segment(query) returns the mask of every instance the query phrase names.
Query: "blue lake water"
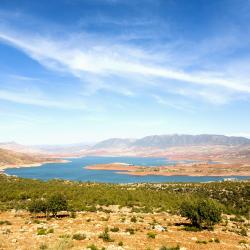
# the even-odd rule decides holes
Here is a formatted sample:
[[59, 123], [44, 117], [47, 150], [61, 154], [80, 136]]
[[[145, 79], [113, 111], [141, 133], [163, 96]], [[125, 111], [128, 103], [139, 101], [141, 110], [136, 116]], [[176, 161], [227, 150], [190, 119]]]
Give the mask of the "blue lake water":
[[[86, 181], [94, 182], [117, 183], [126, 183], [149, 182], [155, 183], [158, 182], [201, 182], [216, 181], [223, 180], [224, 177], [201, 177], [179, 176], [134, 176], [122, 174], [116, 174], [117, 171], [95, 170], [90, 170], [83, 168], [90, 165], [106, 163], [116, 163], [114, 162], [126, 163], [136, 165], [149, 166], [173, 165], [177, 163], [174, 161], [170, 161], [165, 158], [136, 157], [103, 157], [89, 156], [80, 158], [67, 159], [71, 161], [67, 163], [51, 163], [45, 164], [39, 167], [19, 168], [6, 169], [4, 173], [11, 175], [15, 175], [19, 177], [39, 179], [45, 180], [54, 179], [62, 179], [88, 182]], [[248, 179], [248, 177], [234, 177], [240, 179]]]

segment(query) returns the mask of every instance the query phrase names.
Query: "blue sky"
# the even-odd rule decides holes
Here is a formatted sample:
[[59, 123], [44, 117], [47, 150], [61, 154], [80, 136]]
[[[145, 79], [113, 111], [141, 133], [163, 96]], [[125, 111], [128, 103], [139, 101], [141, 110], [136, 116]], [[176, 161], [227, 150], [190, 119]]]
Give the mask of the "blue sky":
[[133, 0], [45, 0], [41, 1], [23, 0], [1, 0], [0, 5], [0, 141], [15, 141], [26, 144], [52, 144], [96, 141], [111, 137], [139, 137], [155, 134], [187, 133], [192, 134], [208, 133], [250, 136], [250, 0]]

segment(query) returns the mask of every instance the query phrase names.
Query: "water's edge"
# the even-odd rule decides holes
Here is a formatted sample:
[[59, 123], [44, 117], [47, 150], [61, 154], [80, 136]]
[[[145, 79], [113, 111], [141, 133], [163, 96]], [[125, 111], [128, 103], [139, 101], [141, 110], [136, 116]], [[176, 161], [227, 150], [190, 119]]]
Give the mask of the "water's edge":
[[145, 176], [138, 176], [119, 174], [115, 171], [107, 170], [90, 170], [83, 168], [90, 165], [106, 163], [122, 162], [122, 163], [145, 166], [175, 165], [177, 161], [170, 161], [165, 158], [145, 157], [111, 157], [89, 156], [87, 157], [66, 159], [70, 162], [64, 163], [45, 163], [38, 167], [10, 168], [4, 170], [4, 173], [8, 175], [14, 175], [19, 177], [45, 180], [56, 179], [62, 179], [74, 181], [92, 182], [109, 183], [149, 183], [172, 182], [201, 182], [222, 181], [225, 179], [232, 179], [243, 180], [250, 178], [247, 176], [198, 176], [155, 176], [151, 175]]

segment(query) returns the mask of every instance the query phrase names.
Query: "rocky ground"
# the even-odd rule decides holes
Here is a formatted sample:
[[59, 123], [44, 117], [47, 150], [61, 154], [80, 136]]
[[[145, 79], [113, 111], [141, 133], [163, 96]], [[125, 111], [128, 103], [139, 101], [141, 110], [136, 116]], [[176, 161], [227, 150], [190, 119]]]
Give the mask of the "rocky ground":
[[[156, 213], [152, 214], [138, 213], [132, 213], [129, 208], [118, 209], [118, 207], [114, 206], [105, 211], [91, 212], [80, 212], [72, 215], [59, 218], [52, 218], [48, 220], [43, 217], [33, 217], [25, 211], [12, 211], [0, 213], [0, 249], [13, 249], [17, 250], [36, 249], [97, 249], [120, 250], [124, 249], [153, 250], [158, 250], [162, 247], [176, 247], [178, 244], [182, 250], [189, 249], [223, 249], [227, 250], [240, 249], [250, 249], [250, 243], [247, 234], [249, 235], [249, 221], [232, 221], [229, 216], [224, 216], [224, 221], [219, 225], [215, 226], [214, 231], [206, 231], [193, 232], [184, 230], [184, 226], [187, 222], [184, 218], [166, 213]], [[108, 237], [98, 238], [105, 230], [108, 227]], [[244, 227], [245, 231], [241, 231]]]

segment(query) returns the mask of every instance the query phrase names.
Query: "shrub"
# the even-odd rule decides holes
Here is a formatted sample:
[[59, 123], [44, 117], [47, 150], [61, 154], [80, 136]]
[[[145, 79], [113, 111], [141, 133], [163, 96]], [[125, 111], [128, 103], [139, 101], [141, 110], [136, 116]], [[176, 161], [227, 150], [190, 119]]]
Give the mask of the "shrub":
[[38, 228], [37, 231], [37, 235], [46, 235], [47, 234], [47, 230], [43, 228]]
[[54, 229], [52, 228], [47, 230], [47, 234], [52, 233], [54, 233]]
[[239, 244], [247, 244], [247, 241], [243, 240], [241, 240], [240, 239]]
[[131, 235], [135, 234], [135, 230], [132, 228], [126, 228], [125, 232], [129, 232], [130, 234]]
[[197, 240], [196, 243], [201, 244], [207, 244], [207, 241], [203, 240]]
[[244, 218], [240, 217], [242, 216], [237, 215], [237, 216], [230, 218], [230, 221], [239, 222], [244, 222], [245, 221]]
[[67, 210], [68, 208], [68, 204], [66, 198], [61, 194], [53, 194], [48, 200], [47, 204], [47, 208], [48, 212], [51, 212], [54, 217], [56, 216], [58, 212]]
[[42, 213], [46, 214], [47, 212], [47, 203], [46, 201], [41, 199], [36, 199], [38, 200], [32, 200], [28, 205], [28, 211], [31, 213]]
[[6, 220], [2, 221], [0, 221], [0, 225], [5, 225], [3, 224], [8, 225], [12, 225], [12, 223], [10, 221]]
[[119, 228], [117, 227], [113, 227], [115, 228], [111, 228], [110, 231], [113, 232], [118, 232], [119, 230]]
[[180, 250], [180, 246], [178, 245], [175, 247], [169, 247], [163, 246], [158, 250]]
[[214, 241], [216, 243], [220, 243], [220, 240], [217, 238], [215, 238]]
[[131, 218], [131, 222], [136, 223], [137, 222], [137, 218], [134, 216]]
[[98, 249], [94, 244], [90, 244], [92, 245], [87, 246], [87, 249], [94, 250], [98, 250]]
[[70, 216], [70, 218], [76, 218], [76, 212], [75, 211], [71, 211]]
[[196, 202], [190, 202], [192, 201], [187, 202], [183, 202], [181, 205], [180, 210], [181, 215], [186, 217], [191, 220], [192, 225], [198, 228], [200, 228], [205, 227], [210, 228], [215, 224], [220, 222], [221, 220], [221, 210], [220, 205], [216, 202], [212, 200], [200, 200]]
[[59, 238], [68, 239], [70, 238], [70, 235], [68, 234], [62, 234], [64, 235], [60, 235]]
[[111, 239], [111, 238], [108, 232], [108, 228], [106, 228], [103, 233], [99, 235], [99, 238], [103, 239], [103, 241], [108, 242], [112, 242], [115, 240]]
[[239, 235], [244, 236], [248, 236], [247, 231], [245, 228], [243, 228], [239, 231]]
[[123, 246], [123, 242], [121, 240], [118, 244], [118, 246]]
[[86, 235], [85, 234], [77, 233], [78, 234], [74, 234], [72, 237], [72, 239], [77, 240], [82, 240], [86, 239]]
[[39, 247], [40, 250], [44, 250], [48, 249], [48, 246], [44, 243], [42, 243]]
[[155, 239], [155, 238], [157, 234], [153, 232], [148, 232], [147, 234], [148, 238], [150, 238]]

